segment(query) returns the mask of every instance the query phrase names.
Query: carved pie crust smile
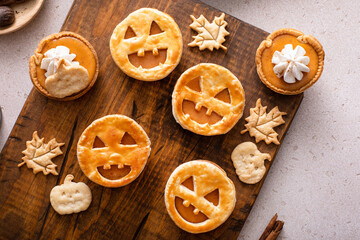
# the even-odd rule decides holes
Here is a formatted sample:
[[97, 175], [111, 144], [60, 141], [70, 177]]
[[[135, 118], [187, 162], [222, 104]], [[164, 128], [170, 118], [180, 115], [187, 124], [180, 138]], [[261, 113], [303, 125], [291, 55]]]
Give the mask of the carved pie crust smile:
[[[48, 36], [41, 40], [33, 56], [31, 56], [29, 63], [29, 71], [31, 79], [34, 85], [39, 92], [45, 96], [52, 99], [64, 101], [74, 100], [80, 97], [90, 90], [94, 84], [97, 78], [99, 70], [99, 66], [97, 54], [91, 44], [84, 38], [78, 34], [71, 32], [60, 32]], [[49, 49], [57, 47], [58, 46], [64, 46], [69, 48], [71, 53], [75, 53], [76, 57], [73, 61], [78, 61], [81, 66], [85, 67], [89, 74], [89, 82], [87, 87], [79, 92], [69, 96], [62, 98], [58, 98], [50, 95], [45, 86], [45, 70], [40, 68], [42, 59], [43, 59], [44, 55]]]
[[167, 14], [152, 8], [143, 8], [133, 12], [120, 23], [114, 30], [110, 40], [110, 48], [113, 59], [119, 68], [127, 75], [136, 79], [146, 81], [156, 81], [164, 78], [172, 72], [178, 64], [181, 58], [183, 45], [182, 42], [182, 36], [179, 28], [172, 17]]

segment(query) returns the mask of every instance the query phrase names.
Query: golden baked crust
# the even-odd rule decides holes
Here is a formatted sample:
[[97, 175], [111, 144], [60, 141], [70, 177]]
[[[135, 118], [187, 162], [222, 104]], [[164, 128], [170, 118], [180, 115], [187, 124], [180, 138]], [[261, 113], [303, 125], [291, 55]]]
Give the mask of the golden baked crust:
[[[272, 33], [263, 41], [261, 43], [257, 50], [255, 60], [257, 67], [257, 72], [261, 80], [267, 87], [276, 92], [282, 94], [289, 95], [293, 95], [298, 94], [303, 92], [314, 84], [319, 78], [323, 70], [325, 53], [324, 53], [322, 45], [318, 41], [317, 39], [310, 35], [305, 35], [300, 31], [294, 29], [286, 28], [276, 30], [276, 31]], [[272, 82], [266, 75], [263, 70], [263, 66], [262, 62], [263, 54], [264, 50], [271, 47], [273, 45], [274, 39], [281, 35], [288, 35], [296, 37], [298, 42], [302, 44], [307, 44], [311, 46], [316, 52], [318, 56], [318, 61], [316, 70], [313, 78], [309, 80], [306, 84], [297, 89], [288, 89], [285, 87], [279, 87], [275, 86]], [[281, 51], [281, 48], [276, 50]]]
[[[110, 40], [110, 48], [113, 59], [120, 69], [129, 76], [139, 80], [148, 81], [156, 81], [164, 78], [172, 72], [178, 64], [181, 58], [183, 45], [182, 40], [182, 36], [179, 28], [171, 16], [158, 10], [150, 8], [143, 8], [133, 12], [120, 23], [114, 30]], [[134, 53], [138, 53], [138, 56], [142, 56], [145, 51], [156, 51], [160, 49], [167, 49], [167, 57], [164, 63], [152, 68], [146, 69], [141, 67], [136, 67], [130, 63], [128, 55]], [[149, 35], [152, 21], [156, 22], [163, 32], [155, 35]], [[136, 37], [124, 39], [128, 26], [135, 32]]]
[[[224, 134], [231, 130], [232, 128], [242, 116], [245, 103], [245, 94], [242, 85], [235, 75], [233, 74], [227, 69], [219, 65], [207, 63], [201, 63], [185, 71], [180, 77], [176, 83], [172, 96], [172, 111], [175, 119], [183, 128], [191, 131], [197, 134], [204, 135], [215, 135]], [[222, 117], [220, 121], [214, 124], [204, 123], [206, 124], [201, 124], [191, 119], [189, 115], [183, 112], [182, 104], [184, 100], [195, 102], [197, 111], [203, 106], [208, 109], [207, 115], [211, 115], [212, 110]], [[216, 94], [228, 88], [231, 102], [227, 103], [215, 98]], [[201, 92], [195, 91], [187, 86], [187, 84], [198, 77], [200, 77]]]
[[[181, 164], [181, 165], [176, 168], [168, 179], [165, 190], [165, 203], [168, 213], [177, 226], [186, 231], [192, 233], [201, 233], [210, 231], [216, 228], [226, 221], [231, 214], [235, 206], [236, 200], [235, 187], [233, 183], [226, 175], [225, 171], [216, 165], [206, 160], [195, 160]], [[187, 201], [197, 209], [209, 218], [203, 222], [195, 223], [188, 222], [180, 215], [175, 206], [175, 197], [179, 197], [185, 201]], [[217, 206], [207, 200], [204, 196], [217, 189], [219, 190], [219, 202]], [[194, 186], [194, 192], [182, 185], [183, 181], [193, 176]]]
[[[141, 126], [132, 119], [123, 115], [115, 114], [117, 115], [109, 115], [96, 120], [86, 128], [79, 139], [77, 147], [77, 155], [79, 164], [83, 172], [89, 179], [98, 184], [107, 187], [120, 187], [128, 184], [136, 179], [140, 174], [145, 166], [150, 153], [150, 140]], [[131, 171], [125, 176], [119, 179], [112, 180], [106, 178], [99, 173], [97, 167], [102, 167], [109, 170], [111, 165], [118, 165], [120, 169], [125, 165], [131, 167]], [[130, 145], [125, 145], [121, 144], [121, 141], [126, 132], [135, 140], [136, 144]], [[105, 147], [99, 148], [93, 148], [93, 144], [97, 136], [104, 142]]]
[[[31, 79], [34, 85], [39, 92], [45, 96], [51, 99], [63, 101], [68, 101], [76, 99], [82, 96], [91, 89], [95, 82], [98, 76], [99, 68], [98, 58], [95, 50], [89, 42], [84, 38], [78, 34], [71, 32], [61, 32], [59, 33], [55, 33], [48, 36], [41, 40], [35, 51], [34, 55], [30, 57], [29, 64], [29, 71]], [[42, 86], [38, 80], [37, 71], [37, 66], [41, 65], [41, 62], [43, 58], [42, 52], [48, 42], [62, 38], [66, 38], [67, 37], [71, 37], [79, 40], [85, 44], [89, 48], [93, 55], [96, 62], [96, 69], [92, 79], [91, 78], [88, 85], [86, 88], [79, 92], [70, 96], [62, 98], [58, 98], [51, 96], [47, 90]]]
[[236, 171], [236, 173], [241, 181], [248, 184], [254, 184], [258, 183], [262, 179], [266, 172], [266, 168], [263, 161], [267, 160], [271, 161], [271, 155], [267, 153], [260, 152], [255, 144], [251, 142], [243, 142], [235, 147], [231, 155], [231, 158]]

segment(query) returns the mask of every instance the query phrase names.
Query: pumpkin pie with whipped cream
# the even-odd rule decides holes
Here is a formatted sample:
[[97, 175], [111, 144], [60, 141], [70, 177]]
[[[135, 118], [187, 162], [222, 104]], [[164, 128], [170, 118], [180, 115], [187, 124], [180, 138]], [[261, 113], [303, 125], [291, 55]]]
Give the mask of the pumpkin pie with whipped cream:
[[323, 70], [324, 60], [324, 56], [325, 56], [322, 45], [313, 36], [307, 35], [297, 30], [288, 28], [284, 28], [271, 33], [260, 45], [256, 53], [256, 62], [258, 75], [263, 83], [272, 90], [278, 93], [288, 95], [293, 95], [301, 93], [313, 85], [319, 78]]
[[29, 70], [31, 79], [34, 85], [40, 93], [52, 99], [65, 101], [72, 100], [80, 97], [90, 90], [97, 78], [99, 67], [97, 54], [91, 44], [84, 37], [72, 32], [60, 32], [48, 36], [41, 40], [33, 56], [31, 56], [29, 63]]

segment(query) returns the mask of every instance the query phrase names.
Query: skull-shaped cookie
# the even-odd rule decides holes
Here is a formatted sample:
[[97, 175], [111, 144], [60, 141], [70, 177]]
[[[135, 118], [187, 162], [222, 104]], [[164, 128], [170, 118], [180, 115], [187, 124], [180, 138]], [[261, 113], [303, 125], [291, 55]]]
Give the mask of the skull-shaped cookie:
[[236, 200], [234, 183], [226, 176], [225, 171], [210, 161], [202, 160], [195, 160], [179, 165], [171, 175], [166, 185], [165, 192], [165, 205], [170, 216], [177, 226], [188, 232], [195, 233], [200, 233], [210, 231], [221, 225], [231, 214], [235, 206]]
[[181, 75], [176, 84], [172, 96], [172, 109], [175, 120], [185, 129], [189, 130], [197, 134], [204, 135], [217, 135], [227, 133], [238, 121], [241, 117], [243, 113], [245, 98], [243, 87], [237, 77], [224, 67], [215, 64], [203, 63], [190, 68]]
[[91, 190], [85, 183], [81, 182], [76, 183], [72, 181], [74, 177], [70, 174], [65, 177], [64, 184], [56, 186], [51, 190], [50, 195], [50, 202], [55, 211], [62, 215], [67, 214], [77, 213], [81, 211], [85, 211], [89, 206], [92, 200]]
[[140, 125], [130, 118], [123, 115], [116, 114], [106, 116], [96, 120], [84, 130], [79, 140], [77, 148], [77, 155], [79, 164], [82, 170], [87, 177], [94, 182], [103, 186], [110, 187], [120, 187], [128, 184], [136, 179], [140, 174], [144, 168], [150, 153], [150, 141], [147, 135]]
[[262, 153], [258, 150], [256, 145], [251, 142], [245, 142], [238, 145], [233, 151], [231, 157], [238, 176], [241, 181], [248, 184], [254, 184], [259, 182], [263, 177], [266, 171], [266, 166], [265, 168], [264, 162], [266, 159], [270, 161], [272, 157], [267, 153]]
[[129, 76], [139, 80], [150, 81], [160, 80], [172, 72], [179, 63], [182, 53], [182, 36], [179, 28], [171, 16], [158, 10], [151, 8], [142, 8], [133, 12], [120, 23], [114, 30], [110, 40], [110, 48], [112, 56], [115, 62], [122, 71]]

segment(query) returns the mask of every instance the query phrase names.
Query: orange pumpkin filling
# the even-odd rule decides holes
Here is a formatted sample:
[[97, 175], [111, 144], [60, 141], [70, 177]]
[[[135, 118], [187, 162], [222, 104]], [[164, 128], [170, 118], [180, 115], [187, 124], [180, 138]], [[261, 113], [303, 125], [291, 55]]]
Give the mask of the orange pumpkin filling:
[[132, 167], [125, 165], [121, 168], [118, 167], [118, 165], [112, 165], [111, 164], [110, 169], [104, 169], [103, 166], [101, 166], [97, 167], [98, 172], [104, 177], [107, 179], [112, 180], [117, 180], [122, 178], [129, 174], [131, 170], [131, 168]]
[[141, 57], [136, 54], [138, 53], [129, 54], [128, 56], [130, 63], [136, 67], [137, 67], [141, 66], [142, 68], [149, 69], [157, 66], [161, 63], [163, 63], [166, 61], [167, 55], [167, 49], [159, 49], [157, 55], [154, 55], [152, 51], [146, 51], [144, 52], [144, 56]]
[[[272, 83], [275, 87], [291, 91], [299, 89], [304, 86], [313, 79], [317, 71], [318, 67], [318, 55], [314, 48], [311, 45], [299, 42], [296, 37], [288, 34], [283, 34], [274, 38], [271, 47], [267, 48], [263, 51], [261, 60], [262, 64], [262, 69], [268, 81]], [[285, 82], [282, 78], [277, 77], [273, 70], [274, 66], [272, 62], [272, 58], [275, 51], [281, 52], [283, 48], [284, 48], [286, 44], [292, 44], [294, 49], [298, 45], [304, 48], [306, 52], [305, 56], [308, 56], [310, 59], [308, 66], [310, 70], [308, 73], [303, 72], [303, 78], [295, 83], [290, 84]]]
[[183, 100], [182, 105], [182, 109], [184, 113], [184, 114], [188, 114], [192, 120], [196, 121], [197, 123], [202, 124], [208, 123], [208, 124], [212, 125], [218, 122], [222, 119], [222, 117], [213, 111], [212, 111], [210, 115], [206, 115], [206, 113], [208, 109], [207, 108], [202, 106], [199, 112], [195, 109], [195, 105], [196, 106], [194, 102], [187, 100]]
[[[73, 37], [64, 37], [57, 39], [53, 39], [47, 42], [40, 53], [45, 54], [49, 50], [58, 46], [65, 46], [69, 48], [71, 53], [76, 54], [76, 58], [72, 61], [78, 61], [80, 65], [87, 69], [89, 76], [89, 81], [92, 80], [96, 71], [96, 60], [91, 50], [85, 43], [80, 40]], [[43, 88], [45, 88], [45, 81], [46, 79], [45, 74], [46, 70], [40, 68], [41, 64], [39, 64], [36, 68], [38, 81]]]
[[[200, 211], [196, 214], [194, 213], [195, 207], [192, 205], [190, 203], [188, 207], [184, 206], [184, 201], [183, 199], [179, 197], [175, 197], [175, 206], [180, 215], [187, 221], [193, 223], [198, 223], [206, 221], [208, 217]], [[219, 193], [218, 189], [214, 191], [203, 197], [216, 206], [219, 204]], [[181, 184], [183, 185], [192, 191], [194, 191], [194, 186], [193, 177], [191, 177], [187, 179]]]

